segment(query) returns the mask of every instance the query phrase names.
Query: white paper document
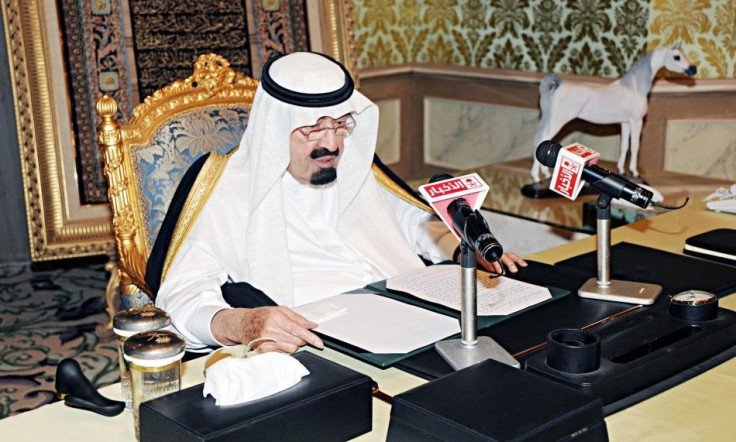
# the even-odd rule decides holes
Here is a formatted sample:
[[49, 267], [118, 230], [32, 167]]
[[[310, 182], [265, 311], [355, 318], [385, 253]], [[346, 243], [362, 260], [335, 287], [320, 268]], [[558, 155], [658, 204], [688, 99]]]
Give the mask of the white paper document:
[[459, 320], [454, 318], [375, 294], [341, 294], [292, 309], [320, 326], [314, 330], [331, 337], [373, 353], [407, 353], [438, 341], [460, 332]]
[[[490, 278], [489, 273], [478, 270], [477, 275], [477, 314], [481, 316], [492, 315], [507, 315], [551, 298], [548, 288], [519, 281], [504, 277]], [[433, 265], [407, 274], [387, 279], [387, 288], [408, 293], [422, 299], [460, 311], [461, 305], [461, 267], [454, 265]]]

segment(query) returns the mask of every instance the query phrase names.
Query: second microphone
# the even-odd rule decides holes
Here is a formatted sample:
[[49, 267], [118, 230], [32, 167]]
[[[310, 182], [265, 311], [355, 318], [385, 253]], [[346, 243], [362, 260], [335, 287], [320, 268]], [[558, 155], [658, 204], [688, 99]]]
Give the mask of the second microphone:
[[[478, 210], [473, 210], [467, 200], [461, 196], [452, 200], [447, 207], [447, 213], [452, 220], [453, 227], [473, 250], [479, 253], [486, 262], [494, 262], [499, 260], [503, 254], [503, 248], [491, 232], [486, 221]], [[430, 179], [429, 183], [433, 183], [453, 178], [450, 174], [437, 174]]]

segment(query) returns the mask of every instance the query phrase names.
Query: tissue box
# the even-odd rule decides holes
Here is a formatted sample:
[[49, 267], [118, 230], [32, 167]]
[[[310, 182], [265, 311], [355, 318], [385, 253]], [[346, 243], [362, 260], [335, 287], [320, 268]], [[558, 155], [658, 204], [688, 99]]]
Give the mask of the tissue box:
[[388, 435], [388, 441], [517, 441], [528, 440], [551, 441], [563, 440], [586, 441], [607, 441], [608, 437], [603, 413], [601, 400], [597, 397], [492, 360], [487, 360], [410, 390], [394, 397]]
[[356, 437], [371, 430], [372, 424], [372, 380], [364, 375], [308, 352], [300, 352], [294, 355], [311, 373], [294, 386], [271, 396], [240, 405], [217, 407], [212, 396], [202, 397], [202, 384], [140, 404], [140, 441], [238, 441], [247, 440], [270, 441], [300, 440], [341, 441]]

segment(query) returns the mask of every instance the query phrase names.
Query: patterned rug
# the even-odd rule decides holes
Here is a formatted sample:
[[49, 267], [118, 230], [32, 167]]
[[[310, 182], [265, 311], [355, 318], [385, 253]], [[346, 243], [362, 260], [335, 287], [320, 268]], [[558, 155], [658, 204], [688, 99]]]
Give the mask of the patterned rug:
[[119, 378], [115, 342], [109, 339], [101, 339], [95, 330], [98, 325], [107, 323], [104, 296], [107, 281], [107, 275], [103, 264], [89, 264], [73, 268], [33, 271], [28, 264], [2, 264], [0, 268], [0, 419], [33, 409], [57, 400], [54, 387], [56, 366], [62, 358], [73, 358], [79, 362], [88, 378], [98, 387], [117, 382]]

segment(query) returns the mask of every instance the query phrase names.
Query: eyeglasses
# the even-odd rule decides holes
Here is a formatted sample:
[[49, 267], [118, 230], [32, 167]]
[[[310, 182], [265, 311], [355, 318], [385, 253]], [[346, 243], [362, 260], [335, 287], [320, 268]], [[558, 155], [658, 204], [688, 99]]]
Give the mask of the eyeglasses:
[[335, 136], [342, 138], [348, 137], [352, 132], [356, 123], [352, 117], [348, 117], [343, 120], [337, 121], [334, 127], [317, 127], [319, 126], [303, 127], [298, 129], [305, 137], [306, 135], [308, 141], [315, 141], [323, 138], [328, 131], [334, 131]]

